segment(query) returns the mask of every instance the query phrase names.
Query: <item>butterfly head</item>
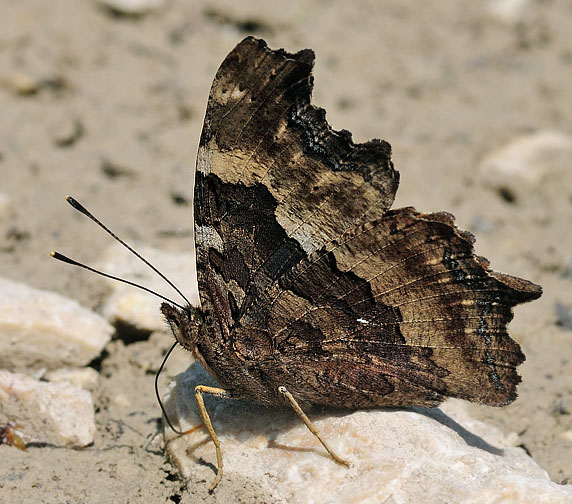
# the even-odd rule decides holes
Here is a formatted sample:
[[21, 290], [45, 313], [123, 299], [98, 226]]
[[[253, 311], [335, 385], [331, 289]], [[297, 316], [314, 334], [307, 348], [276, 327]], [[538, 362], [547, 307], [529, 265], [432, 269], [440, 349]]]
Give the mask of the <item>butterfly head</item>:
[[203, 313], [199, 308], [188, 306], [183, 309], [179, 308], [167, 303], [161, 303], [161, 311], [170, 327], [172, 332], [179, 344], [188, 350], [194, 352], [201, 333], [205, 326], [205, 322]]

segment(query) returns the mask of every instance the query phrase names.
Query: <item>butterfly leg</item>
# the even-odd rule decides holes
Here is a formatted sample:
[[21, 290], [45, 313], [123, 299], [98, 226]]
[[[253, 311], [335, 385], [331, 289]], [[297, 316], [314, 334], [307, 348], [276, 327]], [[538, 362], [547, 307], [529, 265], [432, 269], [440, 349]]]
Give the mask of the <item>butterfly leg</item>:
[[202, 385], [195, 386], [195, 396], [199, 411], [204, 424], [207, 429], [212, 440], [215, 446], [217, 462], [217, 473], [213, 482], [209, 488], [209, 492], [213, 491], [220, 481], [222, 477], [223, 467], [222, 452], [221, 454], [220, 442], [215, 432], [209, 415], [204, 404], [203, 394], [207, 394], [223, 398], [234, 398], [233, 394], [229, 391], [223, 389]]
[[333, 459], [338, 463], [350, 467], [350, 462], [338, 456], [321, 436], [319, 431], [303, 411], [293, 396], [284, 386], [278, 387], [278, 392], [286, 398], [296, 413], [311, 432], [321, 443]]

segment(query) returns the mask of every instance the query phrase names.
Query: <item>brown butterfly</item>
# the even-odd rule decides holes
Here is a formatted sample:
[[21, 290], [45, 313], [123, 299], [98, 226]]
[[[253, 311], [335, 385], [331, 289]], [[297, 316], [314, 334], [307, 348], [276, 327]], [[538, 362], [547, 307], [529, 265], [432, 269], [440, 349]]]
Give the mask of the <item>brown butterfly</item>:
[[[507, 405], [517, 397], [516, 388], [521, 379], [516, 369], [525, 359], [520, 347], [506, 332], [513, 306], [541, 297], [542, 287], [489, 269], [487, 260], [474, 254], [472, 234], [455, 228], [453, 215], [443, 212], [423, 214], [410, 207], [391, 210], [400, 177], [390, 159], [391, 145], [379, 139], [356, 145], [348, 131], [334, 131], [325, 120], [325, 111], [310, 104], [314, 53], [306, 49], [295, 54], [269, 49], [264, 41], [249, 37], [236, 46], [219, 67], [211, 89], [199, 149], [195, 181], [194, 214], [200, 307], [163, 303], [161, 308], [178, 342], [192, 353], [219, 382], [221, 389], [200, 385], [194, 388], [199, 411], [215, 445], [218, 469], [211, 491], [222, 478], [222, 456], [219, 442], [203, 402], [204, 393], [226, 398], [246, 398], [267, 406], [290, 405], [338, 463], [348, 464], [331, 449], [302, 410], [313, 405], [355, 409], [388, 406], [435, 406], [449, 396], [493, 406]], [[116, 237], [72, 197], [70, 203]], [[95, 271], [53, 251], [53, 257]]]
[[195, 182], [194, 217], [201, 307], [178, 308], [164, 302], [161, 308], [180, 344], [194, 354], [223, 388], [199, 386], [195, 389], [199, 410], [217, 450], [218, 473], [210, 489], [218, 484], [223, 473], [220, 446], [203, 402], [203, 393], [228, 398], [246, 398], [268, 406], [290, 404], [337, 462], [347, 463], [330, 449], [302, 410], [307, 406], [318, 405], [356, 409], [384, 406], [435, 406], [449, 396], [493, 406], [506, 405], [515, 399], [520, 377], [515, 369], [525, 358], [518, 344], [508, 336], [506, 325], [513, 318], [512, 306], [538, 298], [543, 290], [531, 282], [489, 270], [487, 260], [474, 254], [472, 234], [455, 228], [453, 216], [447, 213], [422, 214], [410, 207], [390, 210], [400, 178], [390, 159], [391, 146], [381, 139], [355, 145], [348, 130], [334, 131], [325, 120], [325, 111], [310, 104], [314, 53], [306, 49], [295, 54], [269, 49], [264, 41], [249, 37], [236, 46], [219, 67], [211, 89], [199, 149]]

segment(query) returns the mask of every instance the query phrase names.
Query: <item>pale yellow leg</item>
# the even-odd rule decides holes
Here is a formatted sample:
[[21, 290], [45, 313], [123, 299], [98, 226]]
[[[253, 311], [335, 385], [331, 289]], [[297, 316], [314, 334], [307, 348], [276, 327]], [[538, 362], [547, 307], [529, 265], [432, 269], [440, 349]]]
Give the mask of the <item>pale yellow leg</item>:
[[333, 459], [338, 463], [349, 467], [350, 463], [336, 454], [321, 436], [318, 430], [303, 411], [290, 392], [283, 386], [278, 387], [278, 392], [286, 398], [296, 413], [312, 433], [321, 443]]
[[222, 455], [220, 447], [220, 442], [215, 432], [209, 415], [204, 404], [203, 394], [208, 394], [223, 398], [233, 398], [232, 394], [228, 391], [218, 388], [202, 385], [195, 386], [195, 395], [200, 415], [201, 415], [203, 422], [208, 431], [215, 446], [217, 462], [217, 473], [215, 478], [209, 489], [211, 493], [221, 480], [223, 469], [223, 464]]

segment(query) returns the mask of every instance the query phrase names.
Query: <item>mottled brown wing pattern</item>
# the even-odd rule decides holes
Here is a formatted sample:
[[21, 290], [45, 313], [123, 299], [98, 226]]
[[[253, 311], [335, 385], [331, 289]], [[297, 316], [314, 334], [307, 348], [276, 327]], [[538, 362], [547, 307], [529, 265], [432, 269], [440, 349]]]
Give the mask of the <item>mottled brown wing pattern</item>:
[[[264, 42], [249, 37], [239, 44], [224, 60], [214, 80], [209, 99], [199, 150], [195, 183], [195, 217], [199, 287], [203, 307], [217, 311], [217, 325], [224, 335], [237, 319], [247, 312], [255, 297], [285, 271], [304, 257], [343, 232], [379, 216], [392, 204], [398, 184], [398, 175], [390, 160], [390, 145], [377, 139], [361, 144], [354, 144], [348, 131], [333, 131], [325, 120], [325, 111], [311, 105], [313, 51], [305, 50], [295, 54], [270, 50]], [[215, 309], [213, 297], [219, 298]]]
[[285, 385], [299, 402], [359, 408], [383, 405], [435, 405], [449, 395], [493, 405], [505, 404], [516, 398], [517, 366], [525, 359], [518, 345], [507, 334], [506, 325], [512, 318], [512, 306], [541, 296], [540, 286], [489, 270], [487, 261], [474, 255], [471, 235], [456, 228], [449, 213], [423, 215], [410, 208], [391, 210], [399, 178], [390, 160], [390, 146], [379, 139], [355, 145], [349, 132], [332, 130], [325, 120], [325, 112], [311, 105], [313, 52], [307, 50], [294, 54], [270, 50], [264, 42], [249, 37], [239, 44], [223, 62], [213, 82], [198, 154], [195, 188], [195, 222], [199, 287], [206, 328], [196, 343], [198, 352], [222, 385], [235, 394], [268, 404], [280, 402], [276, 387]]
[[[228, 183], [249, 186], [260, 184], [267, 188], [277, 204], [276, 215], [278, 222], [288, 235], [298, 241], [306, 252], [311, 252], [345, 230], [382, 215], [392, 204], [398, 184], [398, 175], [390, 160], [390, 145], [383, 141], [375, 140], [361, 144], [354, 144], [348, 131], [333, 131], [325, 119], [325, 111], [309, 104], [314, 80], [311, 75], [314, 59], [313, 51], [305, 50], [295, 54], [270, 50], [264, 42], [250, 37], [239, 44], [225, 59], [215, 77], [211, 91], [198, 155], [197, 170], [203, 176], [213, 175]], [[205, 186], [202, 193], [200, 180], [197, 191], [198, 205], [206, 211], [197, 217], [199, 225], [209, 223], [210, 196]]]
[[[253, 332], [258, 327], [265, 327], [272, 339], [272, 350], [263, 366], [277, 371], [272, 380], [282, 380], [298, 392], [300, 401], [352, 407], [368, 405], [433, 405], [449, 395], [492, 405], [502, 405], [514, 400], [519, 377], [515, 368], [525, 359], [518, 344], [509, 337], [505, 326], [512, 318], [512, 306], [538, 297], [542, 291], [536, 284], [490, 271], [485, 260], [474, 255], [471, 235], [456, 228], [451, 215], [443, 213], [423, 215], [409, 207], [393, 211], [315, 252], [274, 283], [242, 321], [242, 332]], [[313, 376], [315, 380], [295, 382], [297, 376]], [[346, 374], [339, 374], [338, 369], [350, 369]], [[330, 398], [333, 383], [336, 391]]]

